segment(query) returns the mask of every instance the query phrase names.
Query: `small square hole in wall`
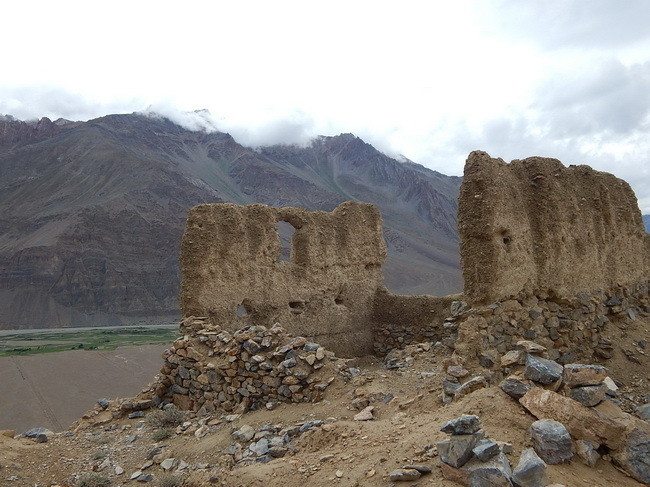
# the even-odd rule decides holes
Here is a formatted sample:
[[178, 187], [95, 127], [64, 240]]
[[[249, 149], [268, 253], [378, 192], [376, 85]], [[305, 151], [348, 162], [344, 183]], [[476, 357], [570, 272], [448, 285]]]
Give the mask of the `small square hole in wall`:
[[280, 243], [280, 252], [278, 257], [278, 261], [283, 261], [287, 262], [291, 261], [292, 248], [293, 244], [293, 236], [296, 230], [294, 226], [289, 223], [285, 221], [279, 221], [277, 224], [277, 228], [278, 236]]

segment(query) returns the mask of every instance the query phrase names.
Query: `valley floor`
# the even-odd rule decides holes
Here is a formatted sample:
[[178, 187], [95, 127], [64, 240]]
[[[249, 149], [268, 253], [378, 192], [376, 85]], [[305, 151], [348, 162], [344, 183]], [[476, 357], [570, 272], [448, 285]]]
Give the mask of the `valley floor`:
[[21, 356], [16, 355], [0, 357], [0, 429], [5, 428], [21, 431], [37, 426], [59, 431], [65, 429], [102, 397], [112, 398], [136, 395], [148, 383], [160, 369], [162, 352], [169, 344], [120, 347], [114, 350], [79, 350]]

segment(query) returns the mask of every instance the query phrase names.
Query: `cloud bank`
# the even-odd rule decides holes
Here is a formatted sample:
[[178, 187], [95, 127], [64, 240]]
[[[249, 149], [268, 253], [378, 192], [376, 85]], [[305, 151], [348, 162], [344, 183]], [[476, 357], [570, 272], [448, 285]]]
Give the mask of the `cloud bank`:
[[[37, 5], [42, 15], [34, 19], [33, 35], [23, 36], [19, 23], [36, 5], [12, 4], [6, 9], [7, 37], [22, 41], [4, 54], [0, 96], [0, 111], [24, 119], [43, 117], [85, 120], [110, 113], [156, 112], [191, 130], [217, 130], [230, 133], [239, 143], [252, 147], [276, 144], [306, 145], [314, 136], [352, 132], [391, 156], [402, 155], [443, 173], [460, 175], [468, 152], [479, 148], [507, 160], [535, 155], [555, 157], [567, 164], [584, 163], [626, 179], [632, 184], [644, 213], [650, 213], [650, 10], [646, 0], [592, 0], [587, 8], [582, 0], [490, 0], [446, 2], [413, 1], [398, 7], [386, 0], [347, 2], [332, 0], [325, 10], [318, 5], [288, 0], [280, 5], [254, 0], [250, 3], [212, 4], [190, 8], [170, 3], [165, 6], [145, 0], [134, 5], [117, 0], [116, 8], [103, 12], [101, 25], [87, 8], [72, 4], [63, 7], [44, 2]], [[54, 41], [75, 48], [53, 55], [42, 47]], [[113, 36], [113, 25], [121, 25], [125, 35]], [[120, 15], [120, 5], [132, 12], [127, 19]]]

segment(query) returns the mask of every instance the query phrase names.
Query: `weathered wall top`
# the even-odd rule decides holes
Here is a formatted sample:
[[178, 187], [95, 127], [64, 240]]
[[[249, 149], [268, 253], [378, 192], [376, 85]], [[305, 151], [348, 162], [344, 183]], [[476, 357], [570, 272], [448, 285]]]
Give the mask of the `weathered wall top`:
[[[184, 315], [207, 316], [212, 322], [238, 329], [249, 323], [269, 325], [279, 321], [290, 333], [313, 337], [325, 346], [345, 355], [359, 355], [371, 352], [373, 327], [369, 321], [372, 313], [374, 296], [383, 283], [381, 266], [386, 255], [379, 209], [372, 205], [346, 201], [331, 212], [313, 212], [298, 208], [274, 208], [262, 205], [206, 204], [191, 209], [181, 247], [181, 304]], [[288, 222], [294, 229], [290, 259], [282, 261], [278, 222]]]
[[630, 284], [648, 278], [650, 241], [646, 235], [635, 195], [628, 184], [610, 174], [596, 171], [585, 165], [565, 167], [556, 159], [533, 157], [507, 164], [501, 159], [494, 159], [484, 152], [477, 151], [470, 154], [466, 163], [459, 204], [459, 225], [465, 296], [475, 302], [489, 302], [526, 292], [550, 292], [560, 296]]

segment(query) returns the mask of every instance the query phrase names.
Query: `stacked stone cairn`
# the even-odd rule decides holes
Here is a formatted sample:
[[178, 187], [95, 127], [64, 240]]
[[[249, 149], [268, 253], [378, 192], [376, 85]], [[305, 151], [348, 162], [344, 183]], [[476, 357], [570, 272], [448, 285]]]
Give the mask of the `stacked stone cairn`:
[[191, 317], [185, 319], [181, 326], [182, 337], [176, 340], [164, 354], [165, 361], [155, 388], [155, 394], [160, 402], [171, 402], [181, 409], [196, 411], [200, 414], [209, 414], [218, 409], [230, 412], [236, 409], [243, 411], [265, 407], [271, 409], [280, 402], [315, 402], [320, 400], [324, 390], [335, 378], [323, 379], [323, 371], [318, 371], [335, 358], [334, 354], [302, 337], [293, 337], [277, 324], [270, 328], [262, 326], [248, 326], [232, 333], [209, 323], [207, 319]]
[[475, 487], [500, 486], [511, 486], [512, 471], [504, 450], [508, 451], [507, 447], [485, 437], [485, 432], [481, 429], [479, 417], [472, 415], [463, 415], [445, 423], [440, 430], [449, 435], [448, 439], [438, 442], [436, 446], [441, 463], [442, 473], [447, 479]]

